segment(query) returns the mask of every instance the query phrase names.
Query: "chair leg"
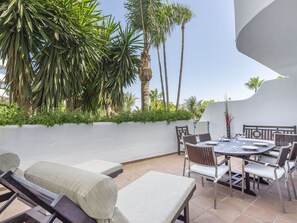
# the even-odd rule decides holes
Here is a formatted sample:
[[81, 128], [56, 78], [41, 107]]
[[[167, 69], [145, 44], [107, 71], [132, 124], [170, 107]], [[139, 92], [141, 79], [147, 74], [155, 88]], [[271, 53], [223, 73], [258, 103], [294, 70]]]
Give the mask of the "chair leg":
[[232, 182], [232, 177], [231, 168], [230, 159], [228, 163], [229, 167], [229, 179], [230, 183], [229, 181], [230, 191], [230, 196], [233, 197], [233, 193]]
[[183, 172], [183, 176], [185, 176], [185, 172], [186, 164], [186, 158], [184, 158]]
[[188, 202], [184, 209], [184, 221], [185, 223], [189, 223], [189, 218], [190, 220], [189, 215], [189, 204]]
[[277, 188], [278, 190], [281, 203], [283, 212], [283, 213], [287, 212], [285, 210], [285, 206], [283, 201], [280, 187], [278, 178], [277, 177], [276, 175], [276, 180]]
[[215, 189], [214, 194], [214, 209], [216, 209], [217, 205], [217, 183], [215, 180], [214, 185], [214, 191]]
[[288, 196], [288, 200], [291, 201], [292, 199], [291, 198], [290, 189], [287, 177], [285, 177], [285, 186], [287, 189]]
[[245, 174], [244, 169], [244, 161], [242, 161], [242, 198], [244, 198], [244, 185], [245, 181], [244, 174]]
[[202, 187], [204, 187], [204, 178], [202, 176], [201, 179]]
[[292, 174], [291, 170], [290, 172], [289, 170], [289, 175], [293, 190], [295, 198], [296, 200], [297, 198], [296, 191], [293, 179]]
[[253, 190], [255, 190], [255, 185], [256, 175], [253, 175]]

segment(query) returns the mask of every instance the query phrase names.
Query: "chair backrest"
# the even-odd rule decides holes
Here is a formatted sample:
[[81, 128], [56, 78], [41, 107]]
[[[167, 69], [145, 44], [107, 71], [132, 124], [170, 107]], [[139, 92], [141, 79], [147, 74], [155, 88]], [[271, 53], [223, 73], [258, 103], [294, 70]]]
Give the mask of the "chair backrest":
[[297, 132], [296, 126], [272, 126], [254, 125], [243, 125], [243, 133], [246, 137], [247, 138], [261, 139], [266, 140], [273, 140], [274, 138], [275, 133], [288, 134], [296, 134]]
[[275, 133], [274, 137], [275, 145], [280, 147], [282, 146], [286, 146], [293, 143], [293, 142], [297, 142], [297, 134], [289, 134]]
[[199, 164], [209, 166], [216, 166], [216, 160], [215, 156], [214, 149], [213, 147], [196, 145], [186, 143], [186, 148], [188, 155], [190, 161]]
[[293, 143], [288, 159], [290, 161], [295, 161], [297, 156], [297, 142], [293, 142]]
[[180, 142], [181, 139], [182, 141], [182, 136], [186, 135], [190, 135], [189, 134], [188, 126], [175, 126], [176, 130], [177, 141]]
[[278, 158], [276, 164], [277, 164], [281, 167], [283, 167], [284, 166], [286, 161], [288, 157], [288, 155], [290, 151], [291, 145], [287, 146], [281, 147]]
[[201, 142], [210, 141], [211, 139], [210, 133], [204, 133], [206, 134], [201, 134], [197, 135], [199, 136], [199, 141]]
[[197, 144], [197, 139], [195, 135], [186, 135], [184, 136], [183, 137], [183, 142], [184, 144], [188, 143], [193, 144]]

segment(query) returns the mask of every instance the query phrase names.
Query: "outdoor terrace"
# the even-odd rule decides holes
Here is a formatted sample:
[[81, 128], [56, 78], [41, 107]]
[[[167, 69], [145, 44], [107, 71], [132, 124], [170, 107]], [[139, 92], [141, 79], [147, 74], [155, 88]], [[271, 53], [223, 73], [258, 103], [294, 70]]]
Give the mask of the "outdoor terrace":
[[[286, 204], [287, 213], [282, 213], [281, 211], [277, 189], [275, 185], [271, 183], [267, 186], [262, 184], [260, 186], [260, 190], [256, 190], [258, 196], [256, 197], [245, 194], [244, 198], [241, 197], [241, 192], [234, 190], [233, 193], [233, 197], [230, 197], [229, 192], [229, 188], [218, 184], [218, 205], [216, 211], [213, 207], [213, 192], [214, 188], [212, 182], [205, 181], [205, 186], [201, 187], [201, 178], [193, 175], [191, 176], [196, 178], [196, 190], [190, 202], [190, 220], [194, 223], [207, 223], [218, 222], [222, 223], [227, 222], [238, 222], [242, 223], [249, 222], [256, 222], [254, 223], [267, 222], [281, 223], [288, 222], [297, 222], [297, 200], [288, 201], [286, 190], [283, 183], [281, 183], [281, 188]], [[119, 189], [124, 187], [132, 182], [147, 172], [153, 170], [178, 175], [182, 175], [183, 159], [183, 155], [172, 154], [174, 155], [171, 155], [124, 164], [124, 173], [115, 178], [116, 183]], [[0, 221], [19, 212], [26, 210], [28, 207], [16, 200], [0, 217]], [[240, 170], [241, 166], [241, 159], [232, 158], [232, 170]], [[297, 179], [295, 174], [295, 183], [297, 183]]]

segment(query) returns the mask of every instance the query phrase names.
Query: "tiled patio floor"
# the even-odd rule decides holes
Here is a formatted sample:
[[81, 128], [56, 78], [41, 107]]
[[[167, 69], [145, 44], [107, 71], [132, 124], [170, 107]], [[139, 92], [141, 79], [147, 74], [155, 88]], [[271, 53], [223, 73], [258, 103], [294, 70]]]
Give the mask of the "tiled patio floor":
[[[232, 222], [247, 223], [245, 222], [256, 223], [263, 222], [272, 223], [297, 222], [297, 201], [293, 199], [293, 201], [288, 201], [286, 190], [282, 181], [281, 186], [286, 205], [287, 213], [282, 214], [279, 199], [276, 187], [272, 182], [269, 186], [260, 185], [260, 190], [255, 190], [258, 194], [257, 197], [246, 195], [243, 199], [239, 191], [234, 190], [233, 197], [230, 197], [229, 190], [227, 187], [218, 185], [218, 206], [216, 210], [213, 207], [213, 183], [206, 181], [204, 187], [201, 186], [201, 177], [195, 177], [196, 181], [196, 190], [192, 199], [190, 202], [190, 218], [192, 223], [219, 223]], [[124, 165], [124, 173], [118, 176], [115, 180], [119, 189], [122, 188], [147, 172], [151, 170], [165, 172], [177, 175], [182, 175], [183, 157], [182, 155], [170, 155], [166, 156], [127, 164]], [[14, 204], [0, 216], [1, 220], [10, 216], [27, 208], [26, 206], [19, 202], [14, 202]], [[232, 169], [240, 169], [241, 163], [240, 159], [232, 159]], [[297, 177], [295, 177], [295, 183], [297, 186]]]

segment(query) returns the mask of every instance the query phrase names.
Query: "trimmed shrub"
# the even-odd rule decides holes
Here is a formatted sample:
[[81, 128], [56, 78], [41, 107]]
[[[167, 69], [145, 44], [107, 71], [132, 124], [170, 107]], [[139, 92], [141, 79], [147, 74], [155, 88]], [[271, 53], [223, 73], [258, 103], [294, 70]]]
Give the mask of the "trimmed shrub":
[[191, 119], [191, 115], [188, 111], [182, 110], [175, 112], [168, 112], [160, 110], [154, 111], [144, 111], [126, 112], [110, 117], [104, 117], [94, 116], [89, 113], [84, 112], [80, 111], [62, 111], [58, 110], [49, 112], [41, 112], [30, 117], [28, 117], [24, 111], [20, 109], [15, 105], [10, 105], [0, 104], [0, 125], [17, 125], [21, 126], [25, 124], [30, 125], [38, 124], [43, 125], [49, 126], [58, 125], [62, 125], [66, 123], [73, 123], [78, 124], [82, 123], [86, 124], [90, 124], [94, 122], [112, 122], [116, 123], [131, 122], [142, 122], [140, 123], [153, 122], [164, 121], [171, 122], [181, 120], [187, 120]]

